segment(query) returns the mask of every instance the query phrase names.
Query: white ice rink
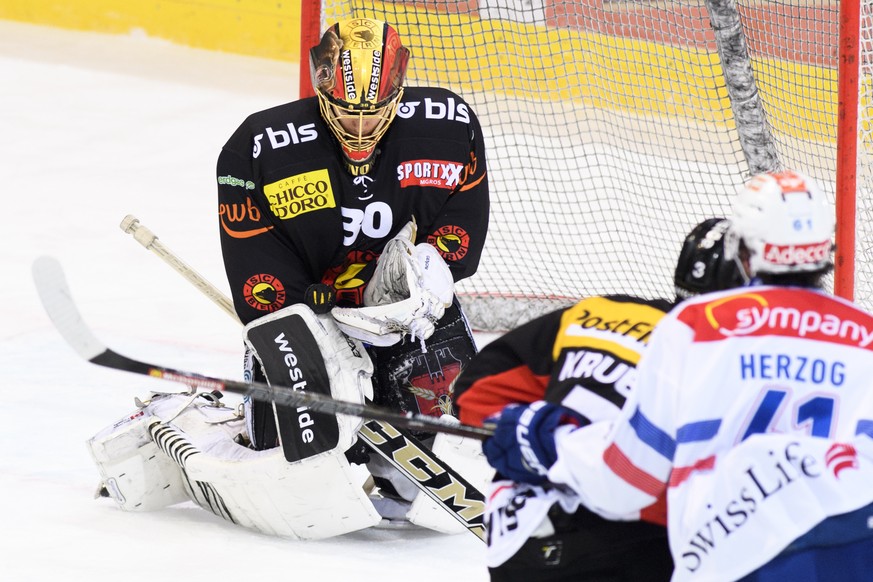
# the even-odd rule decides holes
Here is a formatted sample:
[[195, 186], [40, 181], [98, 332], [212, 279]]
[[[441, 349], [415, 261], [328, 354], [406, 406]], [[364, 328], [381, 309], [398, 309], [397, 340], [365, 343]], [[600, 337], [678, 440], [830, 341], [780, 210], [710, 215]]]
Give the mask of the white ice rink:
[[63, 263], [82, 314], [102, 340], [122, 353], [164, 365], [232, 378], [241, 377], [240, 327], [117, 226], [126, 214], [136, 214], [165, 244], [226, 292], [218, 240], [213, 169], [220, 147], [247, 114], [295, 98], [297, 73], [292, 65], [188, 49], [137, 36], [113, 37], [0, 22], [0, 189], [0, 262], [2, 266], [0, 316], [0, 531], [0, 580], [19, 582], [77, 580], [92, 582], [274, 580], [457, 581], [487, 580], [483, 544], [470, 534], [446, 536], [424, 531], [369, 530], [319, 542], [294, 542], [260, 535], [231, 524], [191, 504], [147, 514], [123, 513], [108, 499], [92, 499], [99, 477], [84, 445], [87, 438], [133, 409], [133, 397], [176, 386], [83, 363], [66, 345], [43, 313], [30, 276], [31, 262], [40, 255], [53, 255]]

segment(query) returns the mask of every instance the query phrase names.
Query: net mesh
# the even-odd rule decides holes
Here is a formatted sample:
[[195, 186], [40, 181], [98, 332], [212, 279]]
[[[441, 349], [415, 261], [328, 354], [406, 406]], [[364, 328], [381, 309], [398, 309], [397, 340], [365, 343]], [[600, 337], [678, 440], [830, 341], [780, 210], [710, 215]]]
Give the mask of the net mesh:
[[[729, 215], [731, 199], [751, 173], [743, 150], [707, 5], [705, 1], [478, 0], [381, 3], [371, 0], [325, 0], [321, 28], [342, 17], [370, 17], [393, 23], [412, 52], [407, 85], [438, 85], [453, 89], [473, 105], [485, 132], [492, 205], [490, 230], [478, 273], [457, 285], [468, 314], [478, 329], [508, 329], [536, 315], [592, 294], [623, 292], [649, 297], [673, 297], [673, 267], [685, 233], [705, 217]], [[838, 2], [739, 0], [736, 6], [766, 124], [782, 166], [812, 174], [833, 199], [836, 169]], [[870, 58], [863, 59], [860, 148], [858, 234], [859, 262], [872, 250], [866, 226], [873, 223], [872, 209], [864, 204], [871, 186], [868, 160], [872, 135], [868, 111], [871, 98]], [[862, 0], [862, 52], [871, 55], [872, 0]], [[867, 305], [873, 296], [870, 277], [859, 263], [855, 297]]]

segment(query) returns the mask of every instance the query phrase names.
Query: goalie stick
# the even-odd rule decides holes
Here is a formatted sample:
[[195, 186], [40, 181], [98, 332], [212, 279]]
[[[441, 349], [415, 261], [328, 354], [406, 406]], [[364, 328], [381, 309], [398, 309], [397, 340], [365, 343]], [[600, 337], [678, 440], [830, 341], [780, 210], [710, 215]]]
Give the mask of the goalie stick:
[[33, 276], [39, 296], [50, 319], [66, 342], [84, 359], [97, 365], [184, 384], [192, 389], [197, 387], [269, 399], [292, 406], [305, 406], [315, 411], [337, 414], [348, 414], [371, 420], [359, 431], [367, 443], [396, 467], [439, 505], [443, 507], [477, 537], [484, 540], [484, 496], [448, 465], [439, 459], [413, 437], [391, 425], [430, 432], [442, 432], [481, 440], [493, 434], [489, 429], [447, 422], [437, 418], [411, 413], [403, 414], [374, 406], [336, 400], [322, 394], [287, 390], [275, 390], [268, 384], [224, 379], [158, 365], [130, 358], [109, 348], [98, 339], [81, 316], [73, 299], [60, 263], [51, 257], [40, 257], [33, 264]]
[[240, 322], [230, 300], [213, 285], [163, 244], [152, 231], [140, 223], [138, 219], [132, 215], [126, 215], [119, 226], [125, 233], [129, 234], [146, 249], [151, 251], [160, 258], [195, 287], [234, 320]]
[[[376, 423], [370, 422], [368, 431], [361, 429], [357, 436], [372, 449], [383, 457], [416, 486], [433, 498], [432, 491], [427, 490], [429, 486], [421, 482], [422, 473], [409, 463], [407, 457], [397, 457], [397, 452], [406, 451], [407, 456], [412, 455], [412, 451], [418, 451], [413, 455], [417, 462], [425, 462], [430, 458], [437, 458], [430, 449], [416, 440], [409, 431], [398, 429], [383, 421], [378, 427], [392, 435], [390, 439], [379, 437], [373, 432], [377, 427]], [[229, 298], [185, 262], [176, 254], [162, 243], [156, 235], [133, 215], [127, 214], [120, 224], [121, 230], [130, 235], [145, 248], [151, 251], [199, 290], [236, 322], [241, 323]], [[450, 507], [446, 502], [437, 500], [439, 504], [458, 520], [457, 508]], [[484, 496], [473, 487], [469, 487], [475, 498], [484, 500]], [[477, 437], [483, 439], [490, 436], [490, 432]], [[422, 416], [427, 422], [433, 421], [432, 417]], [[405, 427], [415, 429], [416, 425], [404, 424]], [[452, 432], [457, 436], [476, 436]], [[441, 460], [439, 465], [446, 465]], [[368, 417], [357, 414], [363, 418]]]

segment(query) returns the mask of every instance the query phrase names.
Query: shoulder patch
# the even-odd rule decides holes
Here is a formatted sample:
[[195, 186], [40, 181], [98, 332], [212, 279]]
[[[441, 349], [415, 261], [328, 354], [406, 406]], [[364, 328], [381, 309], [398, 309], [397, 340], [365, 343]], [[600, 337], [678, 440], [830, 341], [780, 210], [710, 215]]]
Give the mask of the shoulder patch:
[[436, 248], [441, 256], [447, 261], [451, 261], [455, 262], [461, 260], [466, 255], [469, 248], [470, 237], [466, 230], [459, 226], [453, 225], [445, 225], [428, 235], [427, 242]]
[[286, 295], [285, 288], [281, 281], [273, 275], [261, 273], [253, 275], [246, 280], [243, 286], [243, 295], [247, 304], [251, 307], [259, 311], [270, 312], [275, 311], [284, 306], [286, 299]]

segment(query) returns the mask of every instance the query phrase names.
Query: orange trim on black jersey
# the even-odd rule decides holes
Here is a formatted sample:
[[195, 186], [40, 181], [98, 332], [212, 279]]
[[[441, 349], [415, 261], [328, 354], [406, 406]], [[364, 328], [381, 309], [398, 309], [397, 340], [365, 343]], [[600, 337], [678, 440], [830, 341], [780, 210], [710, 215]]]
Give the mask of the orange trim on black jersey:
[[465, 191], [470, 189], [476, 186], [484, 179], [486, 174], [484, 172], [482, 176], [481, 176], [473, 182], [468, 184], [464, 184], [459, 190], [460, 191]]

